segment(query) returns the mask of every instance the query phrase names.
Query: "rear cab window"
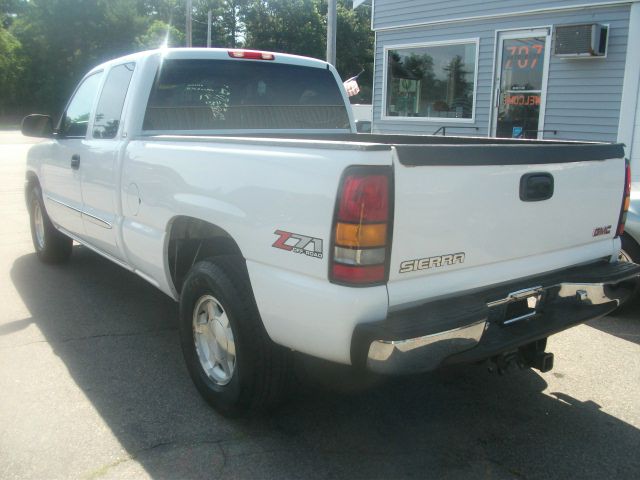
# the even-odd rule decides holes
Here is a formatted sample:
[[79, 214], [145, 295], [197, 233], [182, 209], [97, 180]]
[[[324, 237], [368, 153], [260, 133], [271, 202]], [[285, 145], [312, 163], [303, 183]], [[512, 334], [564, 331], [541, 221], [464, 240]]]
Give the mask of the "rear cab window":
[[143, 125], [144, 131], [183, 131], [245, 129], [273, 130], [278, 129], [349, 129], [349, 118], [341, 92], [332, 73], [327, 69], [257, 61], [172, 59], [163, 61], [156, 77], [148, 102]]

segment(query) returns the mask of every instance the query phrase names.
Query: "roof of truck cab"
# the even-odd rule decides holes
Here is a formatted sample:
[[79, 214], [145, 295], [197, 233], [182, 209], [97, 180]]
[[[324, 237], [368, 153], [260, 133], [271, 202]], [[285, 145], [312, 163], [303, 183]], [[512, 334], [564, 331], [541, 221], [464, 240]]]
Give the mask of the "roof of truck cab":
[[109, 68], [114, 65], [129, 62], [136, 62], [152, 56], [159, 55], [166, 59], [200, 59], [250, 61], [282, 63], [303, 66], [319, 68], [329, 68], [329, 64], [324, 61], [308, 57], [275, 52], [261, 51], [259, 52], [269, 53], [274, 56], [274, 60], [257, 60], [238, 58], [234, 58], [229, 55], [229, 51], [241, 51], [244, 49], [214, 48], [166, 48], [139, 52], [129, 55], [120, 57], [101, 64], [93, 68], [89, 73]]

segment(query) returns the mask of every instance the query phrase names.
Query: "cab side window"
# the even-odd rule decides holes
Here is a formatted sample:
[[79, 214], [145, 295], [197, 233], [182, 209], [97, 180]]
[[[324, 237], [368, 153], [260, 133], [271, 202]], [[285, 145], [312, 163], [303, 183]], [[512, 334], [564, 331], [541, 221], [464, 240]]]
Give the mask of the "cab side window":
[[120, 122], [124, 102], [135, 67], [135, 63], [126, 63], [112, 68], [109, 72], [106, 80], [97, 106], [95, 118], [93, 126], [93, 138], [100, 139], [112, 139], [116, 136]]
[[89, 119], [93, 102], [97, 94], [99, 84], [102, 76], [102, 72], [97, 72], [85, 78], [76, 90], [62, 118], [59, 131], [63, 137], [78, 138], [84, 138], [86, 135]]

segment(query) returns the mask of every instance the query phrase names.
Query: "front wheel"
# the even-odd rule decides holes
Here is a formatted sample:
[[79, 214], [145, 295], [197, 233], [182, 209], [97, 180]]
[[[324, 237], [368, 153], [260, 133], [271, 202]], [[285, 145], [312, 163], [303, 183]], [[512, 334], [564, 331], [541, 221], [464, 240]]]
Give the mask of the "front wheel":
[[228, 416], [236, 416], [245, 412], [275, 405], [284, 397], [291, 377], [291, 353], [272, 342], [262, 324], [252, 293], [243, 259], [235, 256], [211, 258], [195, 264], [186, 277], [180, 297], [180, 334], [183, 353], [189, 373], [200, 393], [215, 409]]
[[58, 231], [53, 225], [45, 209], [42, 197], [42, 193], [39, 186], [35, 185], [29, 190], [28, 201], [31, 232], [33, 244], [37, 255], [39, 259], [46, 263], [62, 263], [68, 260], [72, 252], [72, 239]]

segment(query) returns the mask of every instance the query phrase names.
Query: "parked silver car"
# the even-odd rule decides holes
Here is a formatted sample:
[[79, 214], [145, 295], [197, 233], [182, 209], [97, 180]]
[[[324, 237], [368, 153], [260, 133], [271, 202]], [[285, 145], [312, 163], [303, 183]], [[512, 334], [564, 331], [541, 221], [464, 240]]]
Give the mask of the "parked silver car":
[[[640, 182], [632, 183], [630, 207], [627, 216], [624, 235], [622, 237], [622, 247], [620, 253], [620, 260], [629, 261], [636, 263], [640, 263]], [[640, 281], [636, 290], [636, 300], [640, 295]]]
[[622, 238], [622, 243], [621, 258], [627, 261], [632, 261], [636, 263], [640, 263], [640, 182], [637, 182], [632, 185], [630, 207], [627, 213], [627, 218], [625, 228], [625, 232]]

